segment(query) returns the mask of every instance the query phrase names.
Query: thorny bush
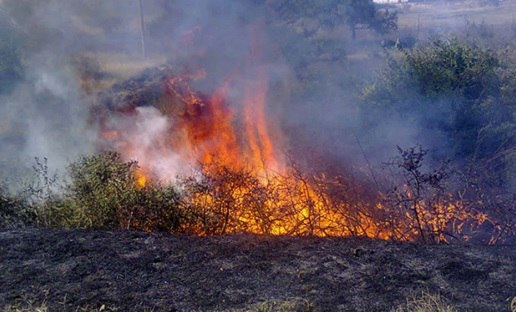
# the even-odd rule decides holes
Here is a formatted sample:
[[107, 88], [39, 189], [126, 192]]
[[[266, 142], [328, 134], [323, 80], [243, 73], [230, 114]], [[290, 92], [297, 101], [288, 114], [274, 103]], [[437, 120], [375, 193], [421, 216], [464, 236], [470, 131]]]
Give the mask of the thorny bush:
[[[448, 181], [459, 173], [453, 172], [449, 166], [449, 162], [444, 162], [434, 170], [424, 169], [424, 159], [428, 151], [419, 146], [415, 146], [405, 150], [398, 147], [399, 155], [388, 163], [389, 167], [396, 169], [399, 176], [395, 179], [402, 182], [401, 186], [397, 185], [391, 186], [384, 196], [385, 208], [394, 219], [393, 222], [398, 222], [398, 227], [403, 229], [408, 237], [413, 237], [425, 242], [439, 243], [454, 240], [467, 240], [471, 239], [480, 240], [493, 244], [500, 239], [514, 236], [514, 231], [509, 229], [515, 224], [508, 208], [497, 218], [493, 216], [493, 211], [485, 199], [487, 193], [480, 191], [466, 195], [465, 191], [459, 187], [453, 188]], [[454, 180], [460, 187], [458, 180]], [[501, 201], [498, 205], [504, 205]]]

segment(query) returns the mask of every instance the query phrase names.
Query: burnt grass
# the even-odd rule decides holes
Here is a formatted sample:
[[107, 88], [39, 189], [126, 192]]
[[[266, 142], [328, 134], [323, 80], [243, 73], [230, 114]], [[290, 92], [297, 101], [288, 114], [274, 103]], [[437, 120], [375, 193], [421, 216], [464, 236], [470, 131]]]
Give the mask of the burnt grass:
[[435, 245], [381, 241], [357, 238], [280, 237], [242, 234], [214, 237], [177, 236], [132, 231], [68, 230], [24, 228], [0, 232], [0, 308], [28, 300], [45, 303], [51, 310], [63, 311], [63, 306], [99, 308], [103, 305], [109, 309], [121, 311], [243, 311], [267, 302], [300, 299], [311, 303], [315, 311], [387, 311], [405, 302], [407, 297], [422, 292], [438, 293], [460, 311], [508, 311], [510, 299], [516, 295], [516, 250], [515, 246]]

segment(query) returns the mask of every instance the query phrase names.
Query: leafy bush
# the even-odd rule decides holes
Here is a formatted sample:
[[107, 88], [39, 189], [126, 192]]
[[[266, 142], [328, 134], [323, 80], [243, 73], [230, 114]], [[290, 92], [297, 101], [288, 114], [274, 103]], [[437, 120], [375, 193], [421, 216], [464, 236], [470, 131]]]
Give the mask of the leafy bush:
[[124, 162], [119, 154], [111, 152], [107, 152], [97, 155], [85, 156], [70, 165], [68, 169], [69, 181], [65, 181], [60, 194], [48, 196], [43, 200], [38, 202], [38, 220], [41, 225], [51, 226], [88, 228], [113, 228], [138, 229], [152, 231], [166, 231], [173, 232], [179, 229], [181, 214], [179, 208], [179, 193], [171, 186], [152, 185], [141, 188], [137, 184], [135, 173], [137, 166], [136, 162]]
[[416, 49], [405, 55], [408, 68], [408, 79], [414, 82], [422, 95], [433, 97], [453, 93], [457, 93], [467, 100], [475, 100], [497, 92], [496, 88], [498, 80], [494, 70], [499, 66], [499, 61], [492, 52], [483, 50], [474, 46], [459, 42], [456, 38], [448, 41], [436, 40], [432, 42], [431, 46], [420, 49]]
[[149, 231], [180, 232], [184, 231], [185, 221], [184, 215], [180, 205], [180, 195], [174, 186], [168, 185], [164, 186], [151, 184], [143, 188], [134, 191], [130, 200], [126, 205], [126, 207], [119, 212], [120, 227], [125, 228], [139, 229]]
[[388, 63], [376, 82], [366, 87], [363, 93], [363, 120], [365, 129], [377, 129], [382, 126], [378, 121], [391, 119], [384, 116], [391, 116], [419, 126], [421, 137], [443, 138], [431, 149], [450, 150], [454, 153], [448, 157], [465, 162], [471, 160], [481, 163], [497, 173], [500, 181], [511, 180], [506, 175], [510, 170], [515, 154], [516, 139], [513, 134], [516, 130], [516, 123], [514, 119], [516, 112], [514, 89], [516, 70], [513, 52], [487, 50], [470, 43], [456, 39], [434, 40], [428, 45], [411, 50], [393, 51]]
[[64, 206], [72, 213], [62, 219], [64, 222], [77, 227], [114, 227], [119, 224], [118, 214], [132, 198], [136, 189], [136, 185], [133, 173], [137, 164], [133, 162], [126, 163], [122, 161], [120, 155], [115, 153], [105, 153], [98, 155], [83, 157], [70, 165], [68, 171], [71, 180], [67, 187], [66, 194], [63, 199]]

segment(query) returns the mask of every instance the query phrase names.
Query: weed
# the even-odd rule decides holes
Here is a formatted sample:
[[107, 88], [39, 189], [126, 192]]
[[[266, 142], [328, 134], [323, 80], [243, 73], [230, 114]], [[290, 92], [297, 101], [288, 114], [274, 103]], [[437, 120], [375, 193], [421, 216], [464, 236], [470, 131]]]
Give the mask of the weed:
[[398, 307], [391, 311], [396, 312], [456, 312], [457, 310], [451, 306], [447, 304], [445, 299], [438, 294], [432, 294], [427, 292], [423, 292], [418, 296], [413, 297], [408, 299], [406, 303], [398, 306]]

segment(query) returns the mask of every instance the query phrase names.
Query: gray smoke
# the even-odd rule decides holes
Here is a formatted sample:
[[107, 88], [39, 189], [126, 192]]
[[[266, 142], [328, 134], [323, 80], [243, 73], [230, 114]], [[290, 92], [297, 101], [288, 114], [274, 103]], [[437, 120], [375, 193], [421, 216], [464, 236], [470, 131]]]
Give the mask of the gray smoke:
[[[360, 121], [359, 92], [364, 83], [372, 77], [383, 61], [384, 55], [379, 45], [363, 46], [351, 39], [349, 30], [340, 28], [330, 29], [314, 19], [302, 19], [292, 24], [285, 23], [268, 8], [280, 1], [184, 0], [144, 0], [146, 53], [149, 59], [160, 58], [166, 59], [180, 71], [204, 68], [208, 74], [207, 78], [195, 83], [195, 89], [208, 93], [218, 87], [233, 71], [245, 69], [243, 79], [252, 80], [257, 68], [267, 67], [271, 83], [268, 102], [270, 115], [276, 115], [287, 133], [292, 139], [288, 148], [294, 153], [309, 153], [308, 145], [312, 146], [314, 154], [325, 154], [346, 164], [356, 164], [361, 169], [368, 160], [378, 165], [395, 152], [396, 145], [409, 146], [418, 143], [434, 147], [441, 139], [423, 132], [419, 124], [427, 112], [405, 119], [383, 115], [376, 132], [366, 134]], [[33, 157], [47, 157], [52, 168], [61, 168], [79, 155], [95, 152], [97, 135], [95, 125], [90, 122], [90, 106], [93, 100], [84, 91], [74, 61], [76, 56], [87, 52], [94, 56], [103, 53], [125, 55], [141, 61], [141, 44], [138, 0], [105, 0], [1, 0], [0, 9], [8, 27], [22, 34], [25, 74], [13, 90], [1, 96], [0, 121], [2, 125], [0, 137], [0, 165], [2, 177], [19, 172], [15, 167], [28, 167]], [[232, 90], [231, 98], [241, 99], [243, 90]], [[155, 111], [147, 113], [157, 120], [161, 120]], [[138, 127], [146, 127], [146, 121], [139, 120]], [[330, 47], [324, 45], [331, 41]]]

